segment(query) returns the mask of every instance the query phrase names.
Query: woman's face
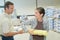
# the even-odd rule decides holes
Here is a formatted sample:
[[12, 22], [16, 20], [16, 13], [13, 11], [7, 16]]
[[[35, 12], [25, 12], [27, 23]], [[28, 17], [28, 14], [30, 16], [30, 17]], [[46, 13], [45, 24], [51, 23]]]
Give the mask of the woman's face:
[[41, 15], [38, 10], [35, 10], [35, 16], [37, 19], [42, 17], [42, 13]]

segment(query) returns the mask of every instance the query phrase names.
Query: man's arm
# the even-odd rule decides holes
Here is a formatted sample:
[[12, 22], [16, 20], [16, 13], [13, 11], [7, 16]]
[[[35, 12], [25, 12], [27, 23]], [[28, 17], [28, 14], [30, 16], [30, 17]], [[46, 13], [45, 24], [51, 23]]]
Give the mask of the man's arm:
[[[2, 25], [2, 32], [3, 34], [1, 35], [8, 36], [13, 36], [14, 35], [23, 33], [23, 30], [17, 31], [19, 32], [14, 32], [12, 27], [10, 26], [8, 25], [10, 25], [8, 21], [7, 20], [3, 22]], [[12, 30], [12, 31], [11, 32], [11, 30]]]
[[12, 32], [4, 33], [4, 36], [13, 36], [17, 34], [22, 34], [23, 32], [23, 30], [16, 32]]

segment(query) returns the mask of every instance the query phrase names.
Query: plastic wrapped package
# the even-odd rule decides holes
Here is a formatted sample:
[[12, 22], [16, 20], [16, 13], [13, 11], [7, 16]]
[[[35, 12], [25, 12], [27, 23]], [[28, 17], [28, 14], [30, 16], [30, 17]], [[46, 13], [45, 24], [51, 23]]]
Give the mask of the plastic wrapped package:
[[54, 20], [54, 29], [55, 31], [60, 32], [60, 14], [58, 14]]
[[54, 19], [53, 21], [54, 17], [53, 19], [56, 9], [57, 8], [48, 8], [50, 7], [46, 8], [46, 10], [45, 14], [46, 12], [45, 16], [47, 16], [48, 24], [49, 25], [48, 28], [49, 30], [53, 30], [54, 24]]
[[20, 26], [15, 26], [13, 30], [13, 32], [16, 32], [22, 30], [24, 29]]

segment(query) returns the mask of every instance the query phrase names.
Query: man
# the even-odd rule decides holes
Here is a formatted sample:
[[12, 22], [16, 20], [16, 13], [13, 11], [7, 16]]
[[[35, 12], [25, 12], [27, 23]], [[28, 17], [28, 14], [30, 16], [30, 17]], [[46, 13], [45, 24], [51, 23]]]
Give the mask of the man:
[[14, 4], [11, 2], [7, 1], [4, 6], [4, 10], [5, 10], [1, 16], [0, 14], [0, 22], [1, 20], [0, 24], [2, 37], [2, 40], [14, 40], [13, 37], [14, 35], [18, 34], [22, 34], [23, 32], [23, 30], [22, 30], [15, 32], [13, 30], [12, 20], [10, 19], [12, 19], [11, 15], [14, 10]]

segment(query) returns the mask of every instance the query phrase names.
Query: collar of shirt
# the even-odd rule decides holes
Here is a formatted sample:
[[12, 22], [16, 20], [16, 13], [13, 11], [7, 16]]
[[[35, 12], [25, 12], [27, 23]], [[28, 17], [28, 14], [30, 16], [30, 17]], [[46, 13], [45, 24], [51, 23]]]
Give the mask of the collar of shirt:
[[7, 13], [3, 12], [3, 13], [6, 17], [11, 18], [13, 16], [10, 14], [8, 15]]

